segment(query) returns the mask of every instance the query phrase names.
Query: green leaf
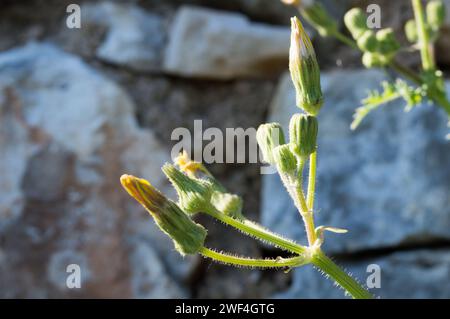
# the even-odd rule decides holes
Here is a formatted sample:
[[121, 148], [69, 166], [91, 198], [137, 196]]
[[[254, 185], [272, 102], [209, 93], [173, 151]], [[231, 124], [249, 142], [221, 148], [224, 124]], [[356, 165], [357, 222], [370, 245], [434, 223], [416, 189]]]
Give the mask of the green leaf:
[[353, 121], [351, 124], [351, 129], [355, 130], [366, 116], [372, 111], [376, 109], [380, 106], [388, 103], [399, 98], [403, 98], [406, 103], [405, 111], [409, 111], [415, 106], [421, 103], [425, 94], [424, 88], [420, 87], [412, 87], [406, 82], [398, 78], [394, 83], [382, 82], [382, 91], [374, 90], [369, 92], [368, 96], [362, 100], [362, 105], [357, 108], [353, 116]]

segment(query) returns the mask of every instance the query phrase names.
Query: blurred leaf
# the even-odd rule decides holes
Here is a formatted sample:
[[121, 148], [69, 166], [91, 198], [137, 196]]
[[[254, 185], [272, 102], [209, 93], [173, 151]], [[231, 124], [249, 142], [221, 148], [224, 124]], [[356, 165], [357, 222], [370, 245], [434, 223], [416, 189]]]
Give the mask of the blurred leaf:
[[353, 116], [353, 121], [350, 129], [355, 130], [366, 116], [372, 111], [380, 106], [402, 97], [406, 101], [405, 111], [409, 111], [415, 106], [421, 103], [425, 94], [423, 87], [412, 87], [406, 82], [398, 78], [395, 83], [382, 82], [382, 91], [374, 90], [369, 92], [369, 94], [366, 98], [362, 100], [362, 105], [357, 108]]

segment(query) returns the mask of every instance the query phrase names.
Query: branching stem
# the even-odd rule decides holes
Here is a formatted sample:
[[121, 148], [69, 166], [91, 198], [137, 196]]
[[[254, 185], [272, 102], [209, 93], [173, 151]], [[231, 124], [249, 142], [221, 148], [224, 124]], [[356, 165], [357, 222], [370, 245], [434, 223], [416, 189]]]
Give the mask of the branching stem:
[[204, 256], [212, 259], [215, 261], [226, 264], [237, 266], [251, 267], [262, 268], [275, 268], [298, 267], [310, 261], [303, 256], [299, 256], [288, 258], [264, 259], [257, 259], [245, 257], [234, 256], [230, 254], [217, 251], [204, 247], [198, 252]]

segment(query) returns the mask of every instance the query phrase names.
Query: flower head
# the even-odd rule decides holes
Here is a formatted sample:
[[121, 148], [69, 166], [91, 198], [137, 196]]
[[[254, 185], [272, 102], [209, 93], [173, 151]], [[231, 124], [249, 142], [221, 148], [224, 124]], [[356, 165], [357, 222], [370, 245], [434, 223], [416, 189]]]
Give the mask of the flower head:
[[313, 46], [300, 21], [297, 17], [291, 18], [291, 42], [289, 60], [289, 67], [291, 75], [296, 91], [297, 106], [301, 108], [306, 112], [315, 116], [319, 111], [323, 103], [323, 99], [320, 82], [320, 71]]
[[259, 126], [256, 133], [256, 138], [261, 151], [262, 155], [264, 161], [270, 164], [275, 164], [274, 158], [272, 153], [274, 148], [279, 145], [285, 144], [284, 134], [280, 124], [276, 123], [267, 123]]
[[164, 173], [170, 181], [175, 189], [179, 197], [179, 201], [178, 204], [186, 213], [193, 214], [207, 211], [210, 207], [211, 196], [213, 191], [214, 185], [210, 180], [205, 180], [189, 176], [179, 170], [173, 165], [166, 163], [162, 168]]
[[192, 177], [194, 177], [196, 172], [201, 172], [210, 175], [209, 171], [205, 168], [203, 164], [195, 161], [191, 160], [188, 154], [184, 149], [175, 159], [174, 161], [176, 165], [180, 168], [181, 171]]
[[292, 151], [297, 155], [301, 157], [305, 157], [308, 156], [316, 150], [316, 142], [318, 131], [318, 122], [316, 117], [310, 115], [300, 114], [294, 114], [290, 121], [289, 129], [290, 143], [292, 147]]
[[120, 179], [122, 185], [129, 194], [134, 198], [148, 211], [162, 231], [171, 237], [178, 252], [182, 254], [196, 254], [203, 246], [207, 232], [204, 227], [191, 220], [189, 216], [184, 213], [175, 203], [168, 199], [146, 180], [129, 175], [122, 175]]

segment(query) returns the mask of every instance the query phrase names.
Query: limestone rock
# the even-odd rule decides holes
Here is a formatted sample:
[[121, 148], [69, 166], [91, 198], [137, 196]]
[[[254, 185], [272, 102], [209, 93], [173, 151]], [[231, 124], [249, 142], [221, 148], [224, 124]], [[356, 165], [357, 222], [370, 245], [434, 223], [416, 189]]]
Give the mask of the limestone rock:
[[[169, 158], [169, 152], [160, 145], [149, 130], [140, 129], [135, 121], [132, 101], [120, 87], [75, 57], [47, 44], [31, 44], [0, 54], [0, 152], [2, 156], [0, 163], [0, 265], [0, 286], [9, 288], [0, 290], [0, 297], [142, 297], [187, 297], [187, 292], [180, 288], [179, 282], [187, 273], [192, 260], [174, 256], [172, 242], [155, 227], [147, 213], [122, 190], [119, 180], [121, 174], [128, 173], [147, 178], [164, 192], [167, 184], [160, 170], [161, 165]], [[79, 264], [81, 272], [81, 289], [69, 289], [66, 284], [67, 268], [71, 264]], [[169, 268], [164, 266], [169, 261], [181, 266]]]
[[104, 62], [113, 64], [133, 70], [143, 72], [159, 71], [161, 67], [164, 48], [166, 41], [166, 26], [163, 18], [155, 13], [151, 13], [132, 3], [117, 3], [109, 1], [102, 1], [97, 3], [92, 2], [81, 5], [81, 17], [82, 25], [80, 29], [72, 29], [62, 28], [61, 35], [58, 39], [64, 46], [66, 50], [90, 57], [96, 57]]
[[287, 67], [290, 30], [286, 27], [279, 27], [250, 22], [243, 15], [187, 6], [183, 6], [178, 11], [173, 22], [169, 37], [169, 43], [165, 53], [164, 64], [165, 71], [170, 73], [188, 77], [223, 79], [230, 79], [240, 77], [253, 77], [273, 75]]

